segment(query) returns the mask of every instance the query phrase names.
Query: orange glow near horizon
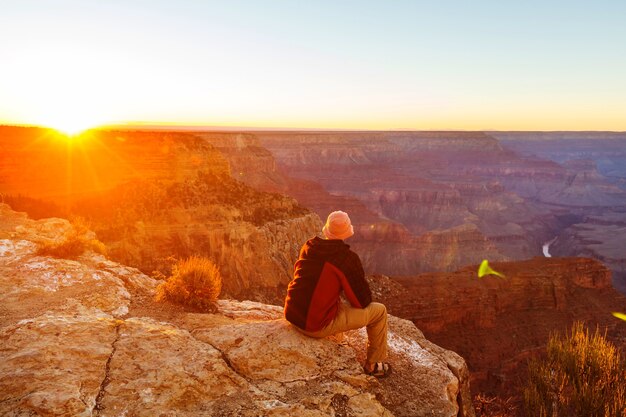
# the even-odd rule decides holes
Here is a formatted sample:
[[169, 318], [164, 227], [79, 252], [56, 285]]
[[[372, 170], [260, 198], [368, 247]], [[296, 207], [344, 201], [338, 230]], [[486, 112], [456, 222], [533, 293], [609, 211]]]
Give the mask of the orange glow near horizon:
[[[0, 43], [0, 123], [51, 126], [71, 134], [93, 126], [156, 125], [278, 129], [407, 130], [626, 131], [626, 59], [620, 54], [626, 38], [626, 26], [622, 22], [626, 3], [613, 1], [601, 8], [562, 0], [531, 7], [522, 2], [461, 2], [453, 8], [434, 2], [366, 2], [358, 8], [348, 2], [327, 2], [285, 7], [260, 1], [238, 2], [204, 2], [181, 0], [181, 8], [165, 2], [125, 1], [77, 2], [11, 2], [3, 7], [0, 23], [0, 38], [12, 40]], [[416, 16], [425, 17], [415, 26]]]
[[51, 128], [70, 136], [75, 136], [87, 130], [101, 128], [136, 128], [149, 130], [151, 126], [173, 128], [204, 129], [211, 128], [233, 130], [255, 129], [278, 130], [282, 129], [295, 130], [299, 129], [385, 131], [403, 130], [464, 131], [626, 131], [623, 121], [616, 115], [606, 115], [602, 124], [590, 117], [581, 116], [575, 119], [555, 113], [552, 117], [544, 117], [526, 121], [516, 120], [506, 114], [489, 120], [483, 119], [457, 118], [457, 123], [440, 115], [424, 116], [418, 119], [401, 118], [377, 119], [372, 115], [364, 121], [352, 116], [342, 120], [334, 118], [324, 119], [275, 119], [243, 118], [227, 117], [216, 120], [187, 119], [183, 117], [173, 120], [169, 118], [140, 120], [127, 120], [103, 122], [94, 117], [88, 117], [83, 119], [78, 116], [74, 119], [70, 116], [35, 118], [0, 119], [0, 124], [34, 126]]

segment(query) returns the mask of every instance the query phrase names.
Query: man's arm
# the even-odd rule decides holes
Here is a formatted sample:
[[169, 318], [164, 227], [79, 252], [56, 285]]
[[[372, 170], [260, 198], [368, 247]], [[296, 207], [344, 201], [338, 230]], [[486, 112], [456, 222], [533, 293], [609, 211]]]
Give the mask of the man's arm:
[[341, 271], [344, 273], [345, 279], [341, 278], [341, 285], [347, 299], [354, 308], [365, 308], [371, 303], [372, 299], [371, 291], [365, 277], [364, 271], [360, 259], [356, 253], [351, 251], [340, 267]]

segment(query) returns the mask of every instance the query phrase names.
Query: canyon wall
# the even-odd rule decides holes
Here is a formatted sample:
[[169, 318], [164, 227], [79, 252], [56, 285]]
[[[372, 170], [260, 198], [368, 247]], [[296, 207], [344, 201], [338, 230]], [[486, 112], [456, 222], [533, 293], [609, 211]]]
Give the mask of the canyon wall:
[[[341, 209], [350, 212], [357, 232], [349, 242], [361, 255], [368, 272], [396, 275], [409, 275], [426, 271], [451, 271], [468, 263], [479, 263], [482, 259], [499, 260], [519, 260], [541, 255], [542, 245], [573, 225], [591, 216], [606, 220], [619, 219], [611, 227], [616, 230], [626, 211], [626, 192], [619, 187], [621, 178], [608, 176], [606, 168], [610, 164], [613, 175], [618, 175], [625, 135], [591, 136], [578, 133], [576, 141], [529, 133], [510, 136], [477, 132], [256, 132], [261, 144], [268, 148], [277, 159], [276, 169], [287, 179], [281, 183], [283, 190], [323, 218], [332, 210]], [[587, 246], [583, 252], [574, 247], [565, 250], [562, 243], [557, 254], [571, 256], [587, 253], [601, 260], [610, 258]], [[622, 255], [609, 264], [617, 277], [620, 273], [619, 267], [626, 257]], [[607, 141], [607, 149], [593, 149], [593, 140], [601, 147]], [[553, 142], [562, 147], [563, 155], [556, 158], [559, 148]], [[601, 241], [612, 239], [608, 234]]]
[[258, 137], [252, 133], [232, 132], [194, 132], [195, 136], [201, 138], [219, 151], [228, 160], [232, 176], [252, 187], [263, 191], [274, 192], [284, 192], [287, 188], [286, 179], [278, 172], [275, 159], [271, 152], [262, 146]]
[[329, 133], [257, 132], [261, 142], [275, 155], [280, 172], [289, 179], [287, 192], [324, 218], [330, 211], [344, 207], [351, 215], [358, 232], [349, 242], [363, 257], [367, 271], [391, 274], [412, 274], [423, 271], [453, 270], [467, 263], [478, 262], [484, 258], [501, 260], [526, 258], [540, 254], [543, 240], [550, 237], [558, 222], [551, 210], [534, 204], [505, 187], [502, 178], [516, 164], [524, 168], [533, 181], [544, 181], [537, 167], [524, 165], [514, 153], [504, 150], [496, 139], [480, 132], [339, 132]]
[[549, 195], [543, 199], [555, 206], [561, 205], [561, 212], [572, 217], [555, 235], [556, 240], [550, 251], [557, 256], [587, 256], [602, 261], [613, 271], [613, 286], [626, 295], [626, 253], [623, 249], [625, 245], [626, 205], [624, 201], [624, 191], [626, 191], [626, 133], [622, 132], [492, 132], [505, 147], [515, 151], [528, 158], [541, 158], [561, 164], [565, 170], [569, 185], [557, 194]]
[[626, 219], [626, 214], [615, 213], [611, 216], [605, 213], [601, 216], [587, 216], [579, 223], [574, 224], [562, 231], [550, 247], [550, 252], [555, 256], [583, 256], [598, 259], [613, 271], [612, 277], [613, 285], [621, 293], [626, 294], [626, 257], [625, 253]]
[[526, 156], [532, 155], [562, 163], [570, 160], [585, 159], [594, 161], [600, 173], [612, 182], [619, 184], [625, 189], [626, 169], [626, 132], [491, 132], [493, 136], [499, 139], [506, 148], [514, 150]]
[[[575, 320], [581, 320], [593, 330], [597, 324], [617, 346], [623, 346], [626, 341], [626, 329], [621, 321], [612, 317], [611, 312], [626, 310], [626, 298], [611, 287], [611, 272], [598, 261], [584, 258], [536, 258], [519, 262], [495, 262], [491, 267], [507, 277], [501, 278], [491, 275], [477, 278], [478, 265], [469, 266], [451, 273], [432, 273], [400, 278], [373, 277], [372, 286], [376, 288], [392, 314], [411, 320], [435, 343], [460, 353], [467, 361], [472, 377], [472, 385], [476, 392], [490, 392], [504, 396], [513, 394], [518, 382], [523, 380], [526, 359], [544, 350], [550, 334], [556, 332], [564, 334]], [[408, 293], [411, 297], [402, 297], [402, 293]]]

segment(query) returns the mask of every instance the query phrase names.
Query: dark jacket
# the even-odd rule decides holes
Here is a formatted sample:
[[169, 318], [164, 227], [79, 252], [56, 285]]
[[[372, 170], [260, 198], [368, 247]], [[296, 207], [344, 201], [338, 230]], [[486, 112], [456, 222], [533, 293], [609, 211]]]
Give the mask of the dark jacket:
[[366, 280], [361, 262], [357, 254], [350, 249], [342, 240], [326, 240], [316, 237], [307, 241], [302, 248], [295, 266], [294, 277], [289, 285], [284, 309], [285, 317], [289, 322], [304, 330], [311, 331], [321, 330], [333, 320], [337, 312], [340, 295], [342, 290], [350, 304], [356, 308], [365, 308], [371, 301], [371, 292]]

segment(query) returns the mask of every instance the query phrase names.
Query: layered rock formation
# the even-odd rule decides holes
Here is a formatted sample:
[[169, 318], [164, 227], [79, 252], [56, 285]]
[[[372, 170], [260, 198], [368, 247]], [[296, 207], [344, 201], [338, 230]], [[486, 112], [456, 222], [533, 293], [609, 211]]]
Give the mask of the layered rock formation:
[[[564, 140], [562, 134], [496, 133], [502, 144], [493, 136], [478, 132], [256, 132], [261, 141], [277, 158], [277, 168], [288, 178], [286, 192], [323, 218], [332, 210], [342, 208], [353, 214], [357, 233], [350, 243], [364, 257], [366, 269], [371, 272], [408, 275], [426, 271], [451, 271], [468, 263], [477, 263], [486, 258], [493, 260], [518, 260], [540, 255], [542, 245], [573, 224], [580, 223], [588, 216], [608, 219], [626, 212], [626, 193], [619, 187], [626, 179], [619, 177], [626, 137], [622, 134], [603, 135], [575, 132], [575, 138]], [[585, 253], [573, 248], [558, 253], [570, 256], [595, 253], [593, 248], [585, 246]], [[617, 277], [622, 256], [609, 264]], [[608, 260], [600, 255], [595, 259]]]
[[195, 136], [201, 138], [220, 151], [230, 164], [231, 176], [259, 190], [273, 192], [284, 192], [287, 188], [287, 180], [277, 171], [276, 162], [271, 152], [262, 146], [258, 137], [254, 134], [238, 132], [231, 133], [227, 132], [196, 132]]
[[75, 260], [37, 256], [37, 247], [44, 242], [59, 240], [72, 226], [67, 221], [58, 219], [31, 220], [0, 204], [0, 414], [7, 416], [30, 415], [65, 416], [143, 416], [166, 415], [189, 416], [474, 416], [469, 395], [468, 372], [464, 362], [458, 355], [430, 343], [414, 325], [408, 321], [390, 317], [390, 361], [395, 369], [391, 377], [380, 381], [364, 375], [360, 363], [364, 359], [366, 336], [364, 331], [346, 333], [344, 339], [311, 340], [297, 332], [284, 321], [281, 308], [253, 302], [218, 301], [216, 314], [190, 312], [170, 304], [155, 304], [152, 300], [157, 282], [136, 269], [124, 266], [91, 252], [86, 252]]
[[601, 216], [587, 216], [581, 223], [577, 223], [567, 228], [560, 233], [550, 248], [551, 254], [558, 256], [567, 256], [572, 255], [589, 257], [600, 260], [613, 271], [613, 286], [621, 292], [626, 295], [626, 260], [625, 256], [626, 214], [615, 213], [611, 215], [605, 214]]
[[[82, 216], [90, 221], [99, 238], [106, 244], [113, 259], [139, 268], [146, 273], [157, 271], [167, 275], [172, 265], [171, 257], [183, 258], [192, 255], [208, 256], [221, 265], [225, 292], [232, 296], [275, 302], [281, 301], [301, 244], [321, 229], [320, 219], [292, 199], [279, 194], [258, 191], [240, 181], [246, 179], [236, 173], [245, 166], [272, 166], [271, 154], [258, 146], [245, 135], [228, 137], [233, 141], [212, 137], [214, 147], [205, 138], [185, 133], [167, 132], [93, 131], [72, 140], [44, 129], [0, 127], [0, 196], [13, 207], [41, 216]], [[230, 175], [234, 167], [235, 178]]]
[[[478, 262], [485, 257], [502, 260], [525, 258], [540, 254], [542, 241], [550, 235], [558, 222], [551, 210], [533, 204], [507, 189], [501, 181], [501, 176], [508, 173], [515, 164], [524, 166], [516, 155], [503, 149], [496, 139], [479, 132], [366, 132], [296, 133], [263, 132], [258, 134], [262, 144], [272, 151], [284, 175], [294, 178], [289, 184], [288, 193], [323, 217], [338, 207], [356, 208], [354, 224], [362, 226], [351, 242], [366, 260], [368, 271], [392, 274], [413, 274], [421, 271], [452, 270], [469, 262]], [[302, 182], [321, 184], [321, 188], [306, 186], [306, 191], [300, 191]], [[381, 231], [367, 234], [366, 229]]]
[[[495, 262], [492, 267], [507, 276], [503, 279], [495, 276], [477, 277], [477, 264], [451, 273], [434, 273], [396, 279], [392, 281], [384, 277], [374, 278], [372, 286], [376, 288], [392, 314], [412, 320], [434, 342], [460, 353], [467, 360], [472, 376], [472, 385], [476, 392], [484, 391], [504, 395], [512, 393], [524, 371], [525, 360], [543, 350], [551, 333], [565, 333], [575, 320], [580, 320], [593, 329], [598, 324], [619, 347], [626, 343], [626, 328], [610, 312], [626, 310], [626, 298], [611, 287], [611, 271], [597, 261], [583, 258], [537, 258], [520, 262]], [[403, 292], [411, 297], [402, 297]]]
[[615, 287], [626, 294], [626, 253], [622, 250], [625, 245], [623, 228], [626, 223], [626, 203], [624, 197], [626, 186], [626, 133], [620, 132], [493, 132], [506, 148], [514, 150], [527, 157], [542, 158], [562, 164], [567, 180], [567, 186], [558, 193], [546, 196], [545, 201], [552, 202], [553, 206], [561, 204], [561, 213], [569, 214], [572, 218], [555, 234], [557, 238], [550, 251], [557, 256], [586, 256], [598, 259], [611, 268]]
[[625, 189], [624, 183], [619, 181], [626, 178], [626, 132], [492, 132], [491, 134], [498, 139], [507, 148], [515, 150], [523, 155], [539, 157], [562, 163], [570, 160], [585, 159], [594, 161], [602, 175], [614, 183], [619, 184]]

